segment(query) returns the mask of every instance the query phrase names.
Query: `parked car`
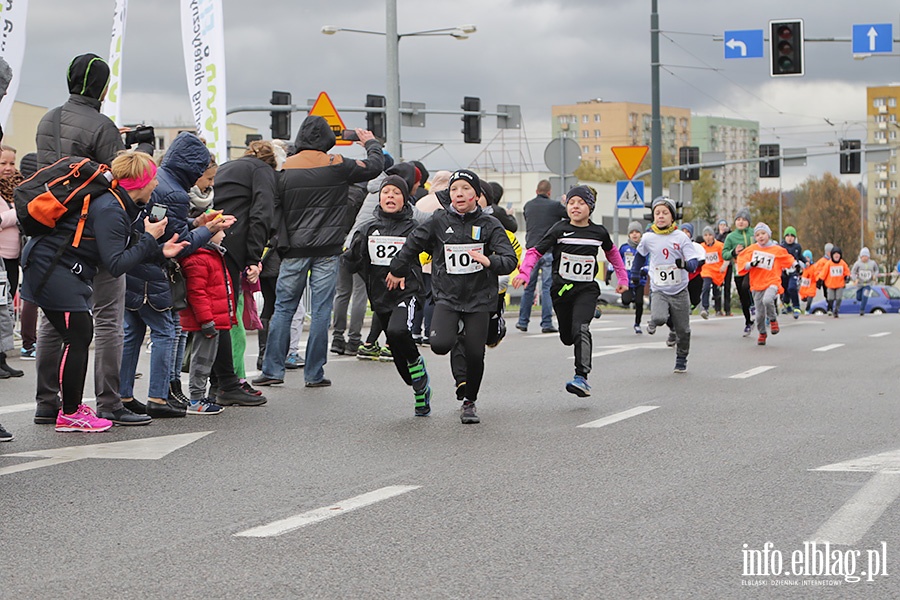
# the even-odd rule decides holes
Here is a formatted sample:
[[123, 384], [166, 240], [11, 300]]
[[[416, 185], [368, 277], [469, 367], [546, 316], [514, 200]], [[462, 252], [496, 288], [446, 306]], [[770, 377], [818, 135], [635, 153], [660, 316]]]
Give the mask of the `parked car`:
[[[869, 297], [866, 308], [867, 313], [900, 313], [900, 290], [893, 286], [873, 285], [867, 293]], [[839, 314], [858, 314], [860, 309], [860, 303], [857, 299], [857, 286], [848, 286], [844, 289]], [[811, 312], [815, 314], [825, 314], [827, 310], [827, 303], [825, 299], [811, 304]]]

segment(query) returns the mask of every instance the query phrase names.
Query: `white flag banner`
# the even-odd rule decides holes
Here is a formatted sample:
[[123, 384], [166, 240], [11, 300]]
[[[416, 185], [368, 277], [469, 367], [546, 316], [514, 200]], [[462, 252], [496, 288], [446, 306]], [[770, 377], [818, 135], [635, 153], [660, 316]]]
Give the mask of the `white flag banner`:
[[26, 41], [26, 21], [28, 5], [28, 0], [1, 0], [0, 5], [0, 54], [12, 69], [13, 76], [5, 96], [0, 103], [0, 125], [5, 127], [15, 99], [21, 78], [21, 69], [24, 56]]
[[122, 49], [125, 32], [127, 6], [128, 0], [117, 0], [115, 7], [108, 63], [111, 71], [107, 95], [104, 101], [103, 111], [116, 125], [121, 126], [121, 81]]
[[223, 164], [227, 158], [226, 89], [223, 9], [221, 0], [181, 0], [181, 19], [185, 64], [192, 111], [198, 135], [206, 139], [207, 146], [214, 153], [219, 164]]

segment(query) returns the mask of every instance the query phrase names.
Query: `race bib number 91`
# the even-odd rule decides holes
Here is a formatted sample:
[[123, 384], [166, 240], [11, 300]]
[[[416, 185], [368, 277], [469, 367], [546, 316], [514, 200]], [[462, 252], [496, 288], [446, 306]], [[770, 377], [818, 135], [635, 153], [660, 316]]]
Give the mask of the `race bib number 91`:
[[673, 264], [654, 266], [652, 270], [652, 280], [655, 285], [660, 286], [668, 286], [681, 284], [682, 280], [681, 270]]
[[775, 258], [773, 254], [755, 250], [752, 255], [751, 262], [756, 262], [758, 267], [767, 270], [772, 270]]
[[479, 243], [477, 244], [445, 244], [444, 251], [447, 273], [453, 275], [462, 275], [477, 272], [483, 270], [483, 266], [479, 263], [473, 260], [468, 253], [471, 249], [483, 253], [484, 244]]
[[596, 262], [594, 256], [589, 256], [570, 254], [563, 252], [560, 257], [559, 271], [560, 277], [568, 281], [583, 282], [591, 282], [594, 278], [594, 271]]
[[370, 258], [371, 264], [379, 266], [389, 266], [391, 261], [397, 254], [405, 242], [405, 237], [385, 236], [368, 236], [368, 251]]

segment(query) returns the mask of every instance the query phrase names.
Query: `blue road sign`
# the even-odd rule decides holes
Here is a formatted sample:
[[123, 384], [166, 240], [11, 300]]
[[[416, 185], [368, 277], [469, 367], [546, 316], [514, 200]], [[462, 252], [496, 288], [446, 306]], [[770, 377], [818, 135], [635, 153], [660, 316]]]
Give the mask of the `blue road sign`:
[[635, 209], [644, 207], [644, 182], [640, 180], [621, 180], [616, 182], [616, 194], [617, 200], [616, 207], [622, 209]]
[[886, 23], [884, 24], [856, 24], [852, 25], [852, 50], [853, 54], [860, 54], [891, 53], [893, 44], [892, 23]]
[[760, 29], [758, 30], [746, 30], [724, 31], [724, 59], [752, 58], [762, 58], [764, 55], [764, 31]]

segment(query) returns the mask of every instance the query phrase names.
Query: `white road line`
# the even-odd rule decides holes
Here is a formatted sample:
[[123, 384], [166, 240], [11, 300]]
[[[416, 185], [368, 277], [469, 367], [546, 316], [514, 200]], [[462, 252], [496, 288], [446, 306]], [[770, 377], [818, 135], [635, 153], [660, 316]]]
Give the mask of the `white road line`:
[[817, 348], [816, 348], [811, 351], [818, 352], [824, 352], [829, 351], [843, 346], [846, 344], [837, 343], [839, 344], [832, 344]]
[[612, 424], [653, 410], [659, 408], [658, 406], [641, 406], [618, 413], [590, 422], [577, 426], [580, 428], [597, 428]]
[[348, 499], [334, 505], [313, 510], [265, 525], [253, 528], [234, 534], [235, 537], [275, 537], [302, 527], [322, 521], [389, 498], [417, 489], [421, 486], [390, 486]]
[[872, 334], [867, 337], [876, 338], [887, 336], [891, 334], [891, 332], [879, 332], [881, 333]]
[[[0, 407], [0, 415], [22, 412], [34, 411], [36, 408], [36, 403], [33, 401], [27, 403], [23, 403], [5, 406]], [[83, 403], [87, 404], [95, 402], [95, 398], [84, 398]]]
[[640, 347], [634, 346], [630, 346], [628, 347], [617, 347], [595, 353], [591, 353], [593, 358], [599, 358], [599, 357], [622, 353], [638, 349]]
[[604, 327], [602, 328], [591, 328], [592, 333], [593, 332], [607, 332], [618, 331], [626, 329], [625, 327]]
[[885, 511], [900, 495], [900, 472], [882, 472], [877, 473], [813, 535], [813, 540], [851, 546], [855, 545], [866, 533]]
[[774, 366], [760, 366], [744, 372], [730, 376], [730, 378], [737, 379], [745, 379], [765, 372], [772, 369], [777, 368]]

